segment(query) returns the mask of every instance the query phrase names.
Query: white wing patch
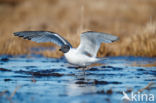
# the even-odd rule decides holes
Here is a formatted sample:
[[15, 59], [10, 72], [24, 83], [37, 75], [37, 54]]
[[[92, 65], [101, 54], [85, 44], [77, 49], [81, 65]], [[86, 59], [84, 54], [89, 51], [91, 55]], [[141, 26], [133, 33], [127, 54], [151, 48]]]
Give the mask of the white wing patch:
[[92, 57], [96, 57], [98, 51], [102, 42], [107, 43], [111, 43], [119, 39], [118, 38], [118, 37], [113, 35], [99, 32], [95, 32], [89, 31], [90, 32], [85, 32], [81, 34], [81, 39], [79, 47], [77, 49], [79, 52], [86, 53], [90, 54]]

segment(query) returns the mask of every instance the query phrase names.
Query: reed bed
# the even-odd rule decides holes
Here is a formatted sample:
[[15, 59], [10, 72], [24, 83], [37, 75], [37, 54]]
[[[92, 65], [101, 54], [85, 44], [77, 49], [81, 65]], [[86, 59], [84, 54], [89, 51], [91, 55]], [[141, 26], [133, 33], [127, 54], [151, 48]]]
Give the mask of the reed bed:
[[[73, 47], [77, 47], [80, 41], [79, 39], [82, 32], [89, 30], [95, 31], [104, 32], [116, 35], [120, 37], [120, 39], [118, 42], [110, 44], [102, 44], [100, 50], [98, 54], [99, 57], [108, 56], [144, 56], [155, 57], [156, 55], [156, 12], [155, 14], [156, 8], [156, 0], [0, 0], [0, 54], [9, 54], [13, 55], [30, 54], [32, 53], [31, 50], [32, 47], [56, 47], [57, 51], [59, 47], [51, 43], [42, 43], [38, 44], [31, 41], [21, 39], [13, 36], [13, 32], [19, 31], [32, 30], [46, 30], [55, 32], [60, 34], [64, 37], [69, 41], [70, 41]], [[43, 51], [36, 51], [35, 53], [39, 54], [43, 54], [44, 56], [51, 57], [59, 57], [63, 55], [62, 53], [49, 50], [45, 50]]]

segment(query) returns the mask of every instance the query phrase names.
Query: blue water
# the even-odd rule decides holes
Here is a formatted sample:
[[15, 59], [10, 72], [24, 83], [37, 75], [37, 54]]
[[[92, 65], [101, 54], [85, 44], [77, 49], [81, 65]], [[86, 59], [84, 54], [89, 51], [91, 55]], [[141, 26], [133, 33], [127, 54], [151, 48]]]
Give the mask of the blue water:
[[[4, 55], [0, 57], [0, 103], [123, 103], [122, 96], [123, 96], [122, 92], [124, 91], [130, 96], [132, 92], [134, 93], [141, 89], [146, 87], [147, 85], [151, 85], [140, 93], [141, 94], [146, 93], [147, 95], [152, 94], [155, 96], [155, 103], [156, 103], [156, 84], [155, 86], [156, 80], [156, 58], [136, 57], [108, 57], [107, 60], [100, 62], [99, 65], [89, 67], [89, 69], [85, 71], [85, 75], [82, 70], [69, 65], [63, 57], [59, 59], [53, 58], [48, 58], [41, 56], [10, 56]], [[143, 101], [141, 102], [149, 103], [153, 103], [148, 101]]]

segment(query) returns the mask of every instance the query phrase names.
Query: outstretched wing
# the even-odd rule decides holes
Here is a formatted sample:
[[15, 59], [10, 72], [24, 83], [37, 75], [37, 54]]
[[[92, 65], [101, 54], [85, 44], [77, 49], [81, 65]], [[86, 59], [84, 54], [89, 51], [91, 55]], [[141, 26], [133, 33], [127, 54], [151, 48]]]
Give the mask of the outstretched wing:
[[89, 32], [85, 32], [81, 34], [81, 39], [79, 47], [77, 48], [79, 52], [80, 52], [91, 55], [92, 57], [96, 57], [98, 51], [102, 42], [107, 43], [111, 43], [119, 39], [118, 38], [118, 37], [113, 35], [100, 32], [87, 31]]
[[53, 32], [45, 31], [23, 31], [19, 32], [15, 32], [14, 35], [16, 36], [23, 37], [25, 39], [34, 41], [39, 43], [42, 42], [52, 42], [60, 46], [66, 45], [70, 45], [68, 46], [72, 47], [70, 43], [61, 36], [60, 35]]

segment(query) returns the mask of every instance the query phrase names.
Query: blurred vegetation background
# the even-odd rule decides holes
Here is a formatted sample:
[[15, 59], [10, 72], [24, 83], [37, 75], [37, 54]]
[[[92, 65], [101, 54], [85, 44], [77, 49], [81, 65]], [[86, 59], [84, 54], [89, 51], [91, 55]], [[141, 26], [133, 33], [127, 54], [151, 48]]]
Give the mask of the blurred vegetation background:
[[[101, 48], [98, 54], [99, 57], [108, 56], [143, 56], [156, 57], [156, 0], [0, 0], [0, 54], [9, 54], [13, 55], [26, 54], [31, 54], [31, 47], [41, 47], [46, 46], [44, 47], [57, 46], [51, 43], [43, 43], [39, 44], [26, 40], [21, 39], [13, 36], [13, 32], [29, 30], [46, 30], [55, 32], [60, 34], [68, 40], [75, 47], [79, 46], [80, 38], [80, 34], [85, 31], [89, 30], [108, 33], [116, 35], [120, 37], [120, 39], [118, 42], [110, 44], [105, 44], [101, 45]], [[35, 53], [50, 57], [59, 57], [63, 55], [61, 52], [52, 51], [48, 50], [42, 51], [36, 51]], [[58, 49], [58, 47], [55, 48]]]

